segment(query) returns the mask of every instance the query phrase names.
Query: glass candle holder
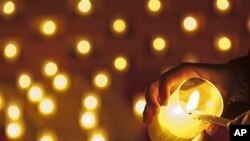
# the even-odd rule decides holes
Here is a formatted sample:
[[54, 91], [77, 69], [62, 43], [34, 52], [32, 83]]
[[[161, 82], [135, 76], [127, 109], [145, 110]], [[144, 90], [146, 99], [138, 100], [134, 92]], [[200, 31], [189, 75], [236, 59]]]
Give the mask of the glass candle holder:
[[152, 122], [148, 127], [149, 135], [152, 141], [189, 141], [191, 140], [209, 126], [210, 123], [195, 119], [190, 115], [194, 111], [198, 111], [207, 114], [215, 116], [221, 116], [223, 109], [223, 100], [221, 95], [219, 91], [212, 83], [207, 80], [199, 78], [190, 78], [182, 83], [171, 95], [167, 105], [161, 107], [159, 112], [154, 118]]

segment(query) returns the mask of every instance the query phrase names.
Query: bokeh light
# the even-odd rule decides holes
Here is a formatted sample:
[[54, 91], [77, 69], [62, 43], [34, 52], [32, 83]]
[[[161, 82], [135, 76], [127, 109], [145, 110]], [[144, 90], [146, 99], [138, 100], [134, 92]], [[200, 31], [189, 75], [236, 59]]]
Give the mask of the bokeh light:
[[230, 37], [226, 36], [222, 35], [224, 36], [219, 36], [215, 38], [215, 45], [216, 49], [222, 52], [226, 52], [232, 49], [232, 39], [231, 41]]
[[84, 96], [82, 100], [82, 104], [83, 108], [84, 108], [88, 110], [95, 110], [99, 107], [100, 103], [99, 97], [95, 94], [95, 93], [91, 92], [89, 93], [85, 96]]
[[93, 6], [91, 2], [91, 0], [79, 0], [79, 1], [76, 7], [77, 12], [82, 15], [90, 15], [93, 11]]
[[43, 64], [43, 74], [48, 77], [51, 77], [55, 75], [58, 71], [58, 66], [54, 61], [48, 60], [49, 61], [45, 61]]
[[50, 116], [54, 114], [56, 111], [56, 103], [55, 98], [54, 98], [51, 96], [47, 96], [43, 98], [42, 99], [39, 103], [38, 108], [39, 113], [46, 116]]
[[97, 121], [95, 113], [91, 112], [85, 112], [81, 114], [80, 117], [80, 126], [84, 129], [92, 129], [97, 125]]
[[18, 104], [14, 102], [10, 102], [7, 107], [6, 115], [9, 120], [16, 120], [20, 119], [22, 115], [22, 111], [19, 104]]
[[87, 56], [91, 53], [92, 49], [92, 46], [90, 41], [86, 39], [82, 39], [78, 41], [75, 47], [75, 49], [76, 53], [80, 56]]
[[20, 121], [14, 121], [16, 122], [11, 122], [6, 125], [6, 130], [5, 128], [6, 132], [7, 138], [12, 140], [13, 139], [17, 139], [21, 138], [24, 134], [25, 130], [24, 124]]
[[112, 30], [115, 35], [120, 36], [124, 35], [127, 31], [127, 27], [128, 29], [127, 24], [127, 23], [124, 18], [117, 18], [113, 20], [112, 23]]
[[162, 8], [162, 4], [160, 0], [147, 0], [146, 3], [146, 7], [147, 11], [151, 14], [157, 14], [161, 12]]
[[27, 98], [29, 102], [33, 103], [37, 103], [42, 99], [45, 94], [44, 93], [44, 89], [41, 84], [32, 84], [28, 91]]
[[144, 96], [140, 95], [141, 96], [136, 97], [134, 101], [134, 105], [133, 108], [134, 114], [138, 117], [142, 117], [143, 111], [146, 104], [146, 102]]
[[93, 78], [93, 82], [94, 86], [98, 87], [96, 88], [104, 89], [109, 87], [111, 79], [110, 81], [110, 77], [108, 73], [104, 71], [99, 71], [101, 72], [97, 72], [94, 76]]
[[69, 76], [65, 73], [60, 73], [56, 75], [55, 76], [53, 82], [53, 88], [58, 91], [65, 91], [69, 89], [70, 84], [70, 80]]
[[193, 33], [197, 31], [199, 27], [199, 23], [197, 18], [194, 16], [188, 16], [184, 17], [184, 18], [182, 22], [182, 28], [185, 32], [189, 33]]
[[95, 130], [95, 132], [94, 130], [88, 141], [107, 141], [107, 139], [106, 135], [103, 131], [99, 130]]
[[43, 35], [50, 36], [54, 35], [55, 34], [57, 30], [57, 26], [55, 21], [51, 19], [47, 19], [43, 20], [40, 24], [40, 28], [39, 26], [40, 31]]
[[232, 5], [231, 0], [215, 0], [214, 2], [214, 6], [216, 11], [221, 14], [226, 14], [230, 12]]
[[120, 72], [125, 72], [128, 68], [128, 64], [129, 66], [127, 57], [123, 56], [124, 55], [120, 55], [116, 57], [113, 62], [113, 65], [115, 69], [116, 70]]
[[157, 36], [153, 38], [151, 42], [151, 48], [152, 52], [156, 54], [157, 55], [161, 55], [165, 53], [168, 49], [168, 43], [167, 39], [163, 36]]
[[1, 91], [0, 92], [0, 112], [4, 109], [5, 105], [5, 100], [3, 95]]
[[30, 74], [25, 72], [21, 73], [17, 78], [17, 84], [18, 88], [22, 89], [26, 89], [30, 87], [28, 86], [30, 86], [32, 82], [32, 78]]
[[19, 46], [15, 43], [14, 42], [11, 42], [7, 43], [4, 47], [3, 57], [8, 61], [15, 61], [19, 55], [20, 54], [20, 50]]
[[7, 16], [13, 15], [14, 14], [16, 10], [16, 6], [14, 2], [12, 0], [8, 0], [4, 2], [3, 2], [1, 6], [2, 15], [3, 14]]
[[44, 129], [38, 133], [37, 137], [37, 141], [58, 141], [58, 138], [55, 132], [49, 129]]

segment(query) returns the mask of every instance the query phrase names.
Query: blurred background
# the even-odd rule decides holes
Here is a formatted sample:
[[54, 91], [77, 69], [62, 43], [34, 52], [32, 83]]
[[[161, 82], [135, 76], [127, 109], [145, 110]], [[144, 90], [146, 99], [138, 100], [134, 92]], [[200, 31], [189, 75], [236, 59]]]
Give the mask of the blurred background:
[[141, 115], [145, 105], [144, 94], [144, 89], [147, 83], [158, 78], [161, 72], [183, 62], [220, 63], [226, 62], [236, 57], [242, 56], [248, 53], [250, 41], [250, 0], [244, 0], [105, 0], [0, 0], [0, 141], [8, 141], [118, 141], [149, 141], [146, 127], [143, 123]]

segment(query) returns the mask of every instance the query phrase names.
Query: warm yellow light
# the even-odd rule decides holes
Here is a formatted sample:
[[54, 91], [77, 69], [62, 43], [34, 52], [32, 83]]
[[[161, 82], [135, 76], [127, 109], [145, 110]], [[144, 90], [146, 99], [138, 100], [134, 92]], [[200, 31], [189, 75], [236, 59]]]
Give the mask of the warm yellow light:
[[147, 8], [149, 11], [149, 12], [153, 13], [157, 13], [161, 11], [162, 7], [161, 1], [159, 0], [148, 0], [147, 4]]
[[91, 51], [92, 46], [91, 45], [90, 41], [89, 41], [85, 39], [82, 40], [81, 40], [77, 43], [76, 47], [76, 51], [80, 56], [84, 56], [90, 53]]
[[40, 27], [41, 34], [42, 33], [45, 35], [50, 36], [54, 34], [55, 34], [55, 33], [57, 29], [56, 24], [54, 20], [43, 20], [45, 21], [41, 22]]
[[96, 87], [101, 88], [107, 88], [108, 87], [110, 83], [110, 79], [108, 74], [105, 72], [98, 72], [94, 77], [93, 82]]
[[199, 24], [196, 18], [197, 17], [192, 16], [188, 16], [186, 17], [185, 17], [182, 23], [182, 27], [184, 31], [189, 32], [196, 32], [194, 31], [198, 30]]
[[56, 134], [54, 134], [56, 133], [50, 130], [47, 129], [39, 133], [37, 137], [37, 141], [57, 141], [58, 139]]
[[87, 141], [106, 141], [107, 140], [105, 135], [103, 135], [105, 134], [100, 131], [95, 131], [91, 136], [89, 140]]
[[58, 91], [66, 91], [69, 87], [70, 83], [69, 76], [65, 73], [60, 73], [58, 74], [54, 77], [53, 84], [54, 89]]
[[7, 110], [7, 117], [11, 120], [16, 120], [20, 119], [21, 115], [22, 117], [22, 112], [20, 108], [17, 104], [13, 103], [12, 103], [8, 105]]
[[187, 112], [189, 112], [196, 109], [199, 103], [199, 99], [200, 95], [199, 91], [195, 90], [195, 92], [194, 90], [188, 100], [186, 107]]
[[5, 101], [3, 96], [1, 92], [0, 93], [0, 113], [2, 111], [5, 105]]
[[6, 1], [4, 4], [3, 2], [2, 9], [3, 14], [8, 15], [10, 15], [14, 14], [16, 7], [15, 8], [15, 3], [14, 2], [9, 0], [10, 1]]
[[42, 99], [44, 95], [44, 91], [43, 87], [39, 84], [34, 84], [29, 88], [27, 96], [29, 102], [33, 103], [37, 103], [38, 102]]
[[93, 8], [92, 4], [90, 0], [80, 0], [77, 6], [77, 9], [79, 13], [85, 15], [89, 15], [91, 12], [92, 14]]
[[17, 83], [18, 87], [21, 89], [27, 89], [31, 84], [32, 80], [30, 74], [26, 73], [22, 73], [18, 76]]
[[7, 124], [6, 128], [6, 132], [7, 138], [12, 139], [17, 139], [22, 137], [24, 133], [24, 127], [23, 123], [19, 122], [11, 122]]
[[247, 22], [247, 28], [249, 32], [250, 30], [250, 17]]
[[217, 49], [223, 52], [225, 52], [229, 51], [232, 47], [232, 43], [229, 37], [225, 36], [221, 36], [221, 37], [216, 38], [215, 43]]
[[44, 75], [49, 77], [53, 76], [57, 73], [58, 69], [58, 68], [57, 64], [53, 61], [46, 61], [43, 65], [43, 71]]
[[4, 48], [4, 58], [8, 60], [13, 60], [17, 58], [19, 54], [19, 46], [16, 44], [11, 42], [7, 44]]
[[98, 97], [94, 94], [91, 94], [85, 97], [84, 98], [82, 102], [83, 107], [89, 110], [93, 110], [97, 109], [97, 108], [99, 105], [99, 101]]
[[43, 115], [49, 116], [54, 114], [56, 111], [56, 106], [55, 99], [52, 97], [46, 96], [48, 97], [44, 97], [39, 103], [38, 108], [39, 112]]
[[230, 0], [215, 0], [215, 4], [214, 2], [215, 7], [218, 12], [225, 13], [229, 11], [231, 7], [231, 3]]
[[127, 70], [128, 66], [128, 62], [126, 57], [122, 56], [117, 56], [114, 60], [113, 64], [115, 69], [119, 71], [123, 71]]
[[80, 126], [85, 129], [91, 129], [95, 127], [97, 123], [95, 114], [92, 112], [86, 112], [82, 114], [80, 118]]
[[127, 31], [127, 25], [125, 20], [121, 18], [118, 18], [114, 20], [112, 24], [112, 28], [114, 32], [118, 34], [122, 34], [125, 33], [126, 29]]
[[133, 110], [135, 115], [141, 117], [142, 117], [143, 111], [146, 104], [146, 102], [144, 98], [145, 97], [140, 96], [142, 97], [137, 98], [135, 101]]

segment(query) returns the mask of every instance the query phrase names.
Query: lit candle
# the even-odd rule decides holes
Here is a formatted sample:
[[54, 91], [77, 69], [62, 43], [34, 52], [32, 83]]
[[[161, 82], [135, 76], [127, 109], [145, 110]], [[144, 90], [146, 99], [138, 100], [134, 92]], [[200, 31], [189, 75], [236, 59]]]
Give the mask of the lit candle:
[[169, 98], [168, 105], [161, 107], [159, 113], [155, 117], [152, 122], [149, 126], [148, 131], [149, 129], [149, 134], [152, 141], [164, 141], [168, 140], [175, 141], [188, 141], [192, 139], [201, 132], [208, 127], [210, 123], [202, 120], [198, 120], [192, 117], [189, 113], [196, 110], [215, 116], [220, 116], [223, 110], [223, 101], [220, 93], [216, 87], [213, 84], [206, 80], [198, 78], [191, 78], [180, 85], [172, 94]]

